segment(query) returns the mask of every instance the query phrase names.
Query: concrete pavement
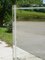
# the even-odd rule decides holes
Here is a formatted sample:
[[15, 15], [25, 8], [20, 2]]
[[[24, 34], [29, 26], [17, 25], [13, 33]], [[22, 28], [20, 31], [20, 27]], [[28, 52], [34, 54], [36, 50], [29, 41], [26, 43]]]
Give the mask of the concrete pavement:
[[[0, 60], [13, 60], [13, 54], [12, 56], [13, 51], [12, 53], [12, 48], [7, 46], [9, 45], [5, 43], [6, 42], [0, 41]], [[16, 54], [17, 60], [43, 60], [39, 58], [23, 50], [17, 47], [16, 48]]]
[[17, 23], [17, 46], [30, 53], [36, 56], [41, 58], [41, 59], [45, 60], [45, 22], [35, 22], [25, 21], [27, 22], [23, 21], [24, 22], [20, 21], [18, 22]]

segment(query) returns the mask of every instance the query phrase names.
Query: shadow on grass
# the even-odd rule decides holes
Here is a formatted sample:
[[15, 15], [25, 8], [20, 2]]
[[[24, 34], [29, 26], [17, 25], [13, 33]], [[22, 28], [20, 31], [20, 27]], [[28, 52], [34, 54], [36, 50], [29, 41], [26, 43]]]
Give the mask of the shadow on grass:
[[12, 36], [12, 32], [10, 31], [8, 31], [7, 27], [0, 27], [0, 39], [6, 42], [8, 42], [6, 43], [10, 46], [12, 46], [12, 39], [13, 41]]
[[[9, 30], [8, 28], [4, 26], [0, 26], [0, 29], [3, 29], [6, 34], [7, 33], [12, 33], [12, 30]], [[6, 30], [4, 30], [4, 29], [5, 29]]]
[[9, 30], [5, 31], [5, 32], [10, 33], [12, 33], [12, 31], [7, 31]]

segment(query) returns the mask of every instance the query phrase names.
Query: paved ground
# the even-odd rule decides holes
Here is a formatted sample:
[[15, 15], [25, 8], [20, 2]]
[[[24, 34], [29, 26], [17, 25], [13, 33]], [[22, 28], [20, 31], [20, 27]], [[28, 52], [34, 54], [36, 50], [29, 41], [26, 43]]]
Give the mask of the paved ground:
[[45, 22], [17, 22], [17, 46], [18, 46], [23, 49], [30, 53], [31, 53], [36, 56], [42, 58], [44, 60], [45, 60]]
[[[17, 47], [15, 47], [15, 45], [13, 46], [14, 49], [11, 48], [11, 47], [8, 46], [8, 44], [5, 43], [4, 41], [0, 41], [0, 60], [13, 60], [13, 55], [15, 59], [14, 60], [43, 60]], [[16, 48], [16, 55], [14, 54], [15, 53], [15, 48]], [[17, 57], [15, 58], [15, 56]], [[14, 53], [13, 53], [14, 50]], [[14, 48], [15, 47], [15, 48]]]
[[12, 48], [7, 46], [9, 45], [5, 43], [6, 42], [0, 41], [0, 60], [12, 60]]

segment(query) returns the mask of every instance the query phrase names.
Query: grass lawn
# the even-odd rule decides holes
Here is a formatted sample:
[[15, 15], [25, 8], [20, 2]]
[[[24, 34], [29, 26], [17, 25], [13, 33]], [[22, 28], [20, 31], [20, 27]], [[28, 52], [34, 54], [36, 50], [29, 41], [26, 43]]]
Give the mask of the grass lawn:
[[12, 37], [12, 33], [7, 33], [6, 31], [8, 30], [5, 28], [0, 27], [0, 38], [3, 42], [4, 41], [10, 45], [8, 46], [12, 46], [12, 40], [13, 42]]
[[16, 13], [17, 17], [17, 21], [45, 21], [45, 13], [41, 12], [29, 11], [21, 10], [17, 10], [17, 15]]

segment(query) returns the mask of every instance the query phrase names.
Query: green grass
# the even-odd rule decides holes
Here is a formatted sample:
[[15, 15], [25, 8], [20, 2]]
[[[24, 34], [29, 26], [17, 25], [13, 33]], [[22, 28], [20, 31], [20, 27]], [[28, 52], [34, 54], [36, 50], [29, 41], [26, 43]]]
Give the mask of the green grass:
[[12, 46], [12, 33], [7, 33], [7, 29], [5, 28], [1, 28], [0, 26], [0, 38], [1, 40], [6, 42], [9, 46]]
[[45, 13], [39, 12], [29, 11], [21, 10], [17, 10], [17, 20], [18, 20], [22, 21], [20, 20], [25, 21], [45, 21]]

